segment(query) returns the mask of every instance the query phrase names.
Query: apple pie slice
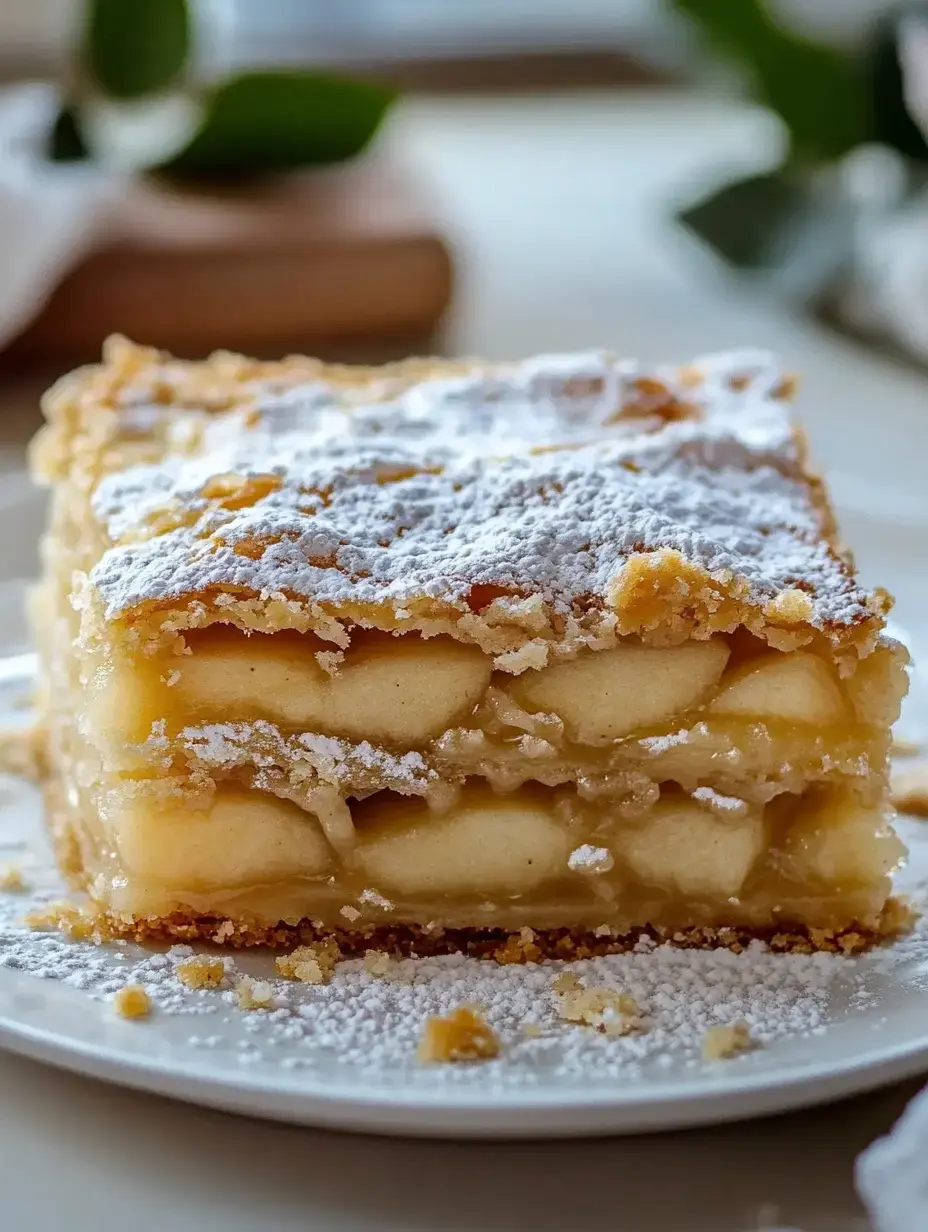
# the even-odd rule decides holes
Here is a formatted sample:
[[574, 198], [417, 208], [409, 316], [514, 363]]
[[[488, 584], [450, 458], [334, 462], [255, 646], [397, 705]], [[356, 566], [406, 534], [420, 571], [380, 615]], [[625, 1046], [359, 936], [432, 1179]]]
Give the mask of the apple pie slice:
[[332, 367], [302, 357], [266, 364], [225, 353], [191, 364], [114, 339], [102, 365], [65, 377], [46, 398], [47, 425], [34, 445], [34, 472], [54, 490], [34, 615], [41, 654], [49, 820], [62, 867], [124, 934], [281, 943], [334, 932], [345, 942], [481, 949], [510, 935], [557, 954], [619, 947], [642, 931], [703, 944], [756, 935], [850, 948], [896, 927], [889, 877], [904, 851], [892, 828], [887, 792], [888, 736], [906, 687], [906, 651], [881, 632], [888, 596], [861, 590], [786, 408], [791, 383], [768, 355], [739, 352], [653, 373], [604, 353], [548, 356], [506, 365], [413, 361], [378, 369]]

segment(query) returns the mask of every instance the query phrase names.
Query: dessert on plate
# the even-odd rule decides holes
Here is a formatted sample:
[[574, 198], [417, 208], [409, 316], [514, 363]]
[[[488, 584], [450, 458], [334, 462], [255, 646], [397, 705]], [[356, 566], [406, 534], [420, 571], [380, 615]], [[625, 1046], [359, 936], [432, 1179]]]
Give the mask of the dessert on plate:
[[361, 946], [374, 937], [418, 950], [512, 942], [559, 954], [621, 947], [642, 932], [703, 945], [754, 935], [849, 949], [897, 926], [889, 879], [904, 850], [892, 829], [886, 776], [890, 731], [906, 687], [906, 651], [882, 632], [889, 596], [862, 589], [787, 407], [792, 383], [771, 356], [745, 351], [652, 371], [602, 352], [489, 364], [418, 360], [368, 370], [295, 357], [271, 364], [224, 353], [194, 364], [112, 339], [101, 364], [66, 376], [46, 397], [47, 424], [33, 446], [34, 472], [53, 492], [34, 616], [39, 646], [48, 818], [61, 867], [123, 934], [282, 944], [328, 933]]

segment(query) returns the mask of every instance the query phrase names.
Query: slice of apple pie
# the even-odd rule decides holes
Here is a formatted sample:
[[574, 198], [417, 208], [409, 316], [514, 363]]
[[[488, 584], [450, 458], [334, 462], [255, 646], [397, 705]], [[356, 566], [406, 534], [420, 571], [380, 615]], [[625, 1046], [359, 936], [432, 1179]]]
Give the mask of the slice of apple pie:
[[700, 944], [758, 935], [851, 948], [896, 926], [889, 879], [904, 850], [892, 830], [886, 778], [889, 733], [906, 686], [906, 651], [881, 633], [888, 596], [861, 590], [786, 408], [791, 383], [768, 355], [739, 352], [653, 373], [604, 353], [551, 356], [506, 365], [413, 361], [378, 369], [338, 368], [300, 357], [266, 364], [224, 353], [190, 364], [114, 339], [102, 365], [65, 377], [46, 398], [47, 425], [33, 447], [35, 473], [54, 490], [34, 615], [41, 654], [49, 820], [62, 867], [124, 934], [284, 943], [332, 932], [348, 942], [479, 949], [505, 940], [560, 954], [621, 947], [642, 931]]

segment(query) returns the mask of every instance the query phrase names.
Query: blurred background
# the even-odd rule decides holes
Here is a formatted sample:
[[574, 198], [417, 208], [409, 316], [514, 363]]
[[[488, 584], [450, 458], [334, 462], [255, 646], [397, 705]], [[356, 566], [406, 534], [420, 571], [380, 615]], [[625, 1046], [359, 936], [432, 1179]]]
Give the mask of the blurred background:
[[[7, 471], [21, 466], [21, 445], [36, 424], [35, 395], [51, 375], [98, 355], [102, 338], [114, 331], [195, 357], [219, 346], [270, 354], [296, 349], [373, 362], [415, 351], [502, 356], [597, 346], [661, 360], [746, 344], [781, 350], [806, 376], [805, 415], [849, 500], [867, 501], [867, 483], [905, 471], [888, 498], [919, 514], [920, 462], [899, 443], [924, 432], [928, 333], [928, 178], [928, 5], [865, 0], [426, 0], [2, 0], [0, 17], [0, 459]], [[871, 407], [889, 400], [894, 417], [874, 441]]]
[[[864, 573], [896, 592], [898, 621], [917, 661], [928, 659], [924, 614], [928, 537], [924, 461], [928, 430], [928, 37], [928, 4], [864, 0], [248, 0], [0, 0], [0, 518], [0, 645], [24, 644], [17, 578], [33, 576], [43, 500], [25, 475], [24, 446], [39, 424], [38, 395], [65, 369], [97, 357], [110, 331], [194, 357], [225, 347], [271, 355], [294, 350], [371, 363], [417, 351], [505, 358], [601, 346], [651, 363], [748, 345], [777, 350], [801, 377], [799, 409]], [[811, 1230], [865, 1227], [851, 1184], [854, 1151], [888, 1126], [899, 1101], [891, 1109], [876, 1096], [842, 1108], [828, 1124], [808, 1117], [738, 1128], [730, 1142], [690, 1135], [681, 1147], [705, 1166], [721, 1208], [785, 1194], [781, 1222]], [[649, 1208], [660, 1198], [664, 1141], [634, 1144]], [[678, 1210], [679, 1188], [667, 1187], [666, 1201]]]

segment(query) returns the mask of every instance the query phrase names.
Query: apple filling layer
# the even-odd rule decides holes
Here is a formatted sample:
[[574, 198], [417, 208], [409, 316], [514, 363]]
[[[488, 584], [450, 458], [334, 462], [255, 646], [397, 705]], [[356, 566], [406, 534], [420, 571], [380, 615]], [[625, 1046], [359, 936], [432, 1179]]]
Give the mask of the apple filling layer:
[[783, 795], [762, 809], [705, 789], [689, 796], [668, 783], [650, 808], [635, 818], [607, 806], [590, 807], [568, 789], [550, 790], [534, 786], [499, 795], [478, 782], [469, 783], [444, 810], [388, 792], [349, 805], [355, 843], [339, 852], [328, 839], [324, 819], [275, 796], [228, 786], [198, 793], [130, 782], [102, 793], [87, 788], [81, 794], [83, 860], [96, 897], [129, 916], [180, 911], [210, 914], [246, 913], [270, 924], [309, 917], [333, 928], [433, 923], [450, 927], [607, 926], [623, 931], [647, 923], [664, 927], [741, 925], [753, 928], [793, 922], [824, 928], [876, 921], [888, 891], [888, 876], [903, 850], [878, 808], [867, 807], [845, 788], [815, 788], [801, 796]]
[[253, 634], [217, 624], [188, 635], [169, 653], [85, 663], [88, 703], [71, 738], [71, 829], [92, 896], [126, 919], [192, 915], [251, 919], [263, 926], [311, 920], [326, 928], [416, 927], [633, 929], [647, 924], [663, 928], [876, 927], [902, 847], [884, 819], [881, 801], [887, 736], [906, 683], [901, 658], [888, 642], [845, 673], [812, 648], [781, 652], [744, 633], [654, 647], [630, 639], [513, 674], [477, 648], [450, 638], [357, 631], [345, 652], [302, 633]]
[[[628, 640], [601, 650], [586, 650], [569, 660], [512, 674], [498, 669], [480, 649], [449, 638], [361, 633], [344, 653], [308, 635], [247, 635], [234, 628], [216, 626], [189, 636], [177, 653], [90, 664], [88, 705], [81, 722], [84, 734], [110, 771], [138, 773], [166, 750], [181, 761], [209, 761], [202, 733], [222, 725], [239, 751], [282, 766], [314, 756], [298, 739], [305, 733], [341, 740], [343, 770], [358, 744], [383, 750], [383, 763], [414, 750], [439, 778], [481, 775], [503, 789], [533, 778], [549, 784], [583, 777], [594, 795], [601, 776], [643, 768], [650, 780], [733, 783], [751, 779], [783, 779], [784, 768], [803, 778], [820, 778], [831, 768], [853, 773], [853, 762], [885, 755], [886, 729], [905, 687], [904, 671], [890, 647], [878, 650], [842, 680], [832, 662], [809, 650], [780, 653], [748, 636], [694, 640], [665, 648]], [[359, 777], [346, 785], [369, 791], [392, 783], [370, 781], [357, 757]]]

